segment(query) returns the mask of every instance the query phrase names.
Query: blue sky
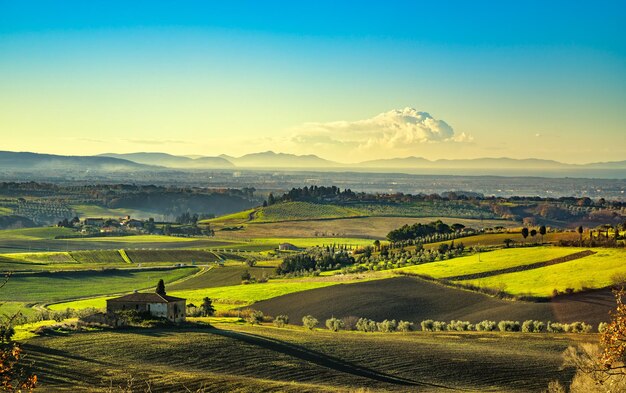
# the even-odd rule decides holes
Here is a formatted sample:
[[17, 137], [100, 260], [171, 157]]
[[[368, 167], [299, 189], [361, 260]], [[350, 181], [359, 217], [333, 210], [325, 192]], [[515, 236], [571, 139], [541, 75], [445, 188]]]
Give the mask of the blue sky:
[[16, 2], [0, 1], [0, 124], [4, 149], [89, 154], [105, 152], [164, 151], [176, 154], [242, 154], [266, 149], [302, 154], [315, 153], [338, 161], [413, 155], [435, 158], [495, 156], [552, 158], [568, 162], [626, 159], [626, 38], [624, 2], [498, 2], [494, 1], [372, 2], [186, 2], [182, 5], [155, 1], [111, 2]]

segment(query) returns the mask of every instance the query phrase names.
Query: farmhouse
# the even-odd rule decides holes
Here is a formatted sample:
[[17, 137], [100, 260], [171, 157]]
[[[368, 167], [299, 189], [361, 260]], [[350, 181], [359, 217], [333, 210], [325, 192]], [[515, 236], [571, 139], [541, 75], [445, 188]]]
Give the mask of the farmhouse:
[[85, 218], [83, 224], [86, 226], [91, 226], [100, 227], [104, 226], [105, 221], [104, 218]]
[[298, 251], [299, 249], [298, 247], [290, 243], [281, 243], [278, 248], [279, 248], [280, 251]]
[[170, 296], [163, 293], [136, 293], [131, 294], [120, 297], [107, 300], [107, 313], [113, 313], [117, 311], [130, 310], [135, 310], [139, 312], [146, 312], [156, 317], [166, 318], [173, 322], [184, 322], [186, 315], [186, 299]]

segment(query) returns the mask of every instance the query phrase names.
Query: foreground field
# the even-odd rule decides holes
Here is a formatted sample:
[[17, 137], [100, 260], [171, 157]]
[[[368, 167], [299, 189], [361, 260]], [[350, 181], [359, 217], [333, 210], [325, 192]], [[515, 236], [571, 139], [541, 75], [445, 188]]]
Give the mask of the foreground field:
[[253, 327], [230, 324], [217, 324], [214, 328], [191, 328], [180, 330], [137, 330], [76, 334], [66, 336], [33, 338], [24, 344], [25, 352], [34, 363], [43, 391], [107, 391], [108, 386], [126, 385], [129, 376], [133, 375], [135, 386], [145, 387], [148, 382], [152, 392], [175, 392], [194, 391], [202, 386], [209, 392], [225, 391], [256, 392], [282, 391], [287, 392], [321, 392], [352, 391], [360, 388], [369, 391], [449, 391], [453, 390], [525, 392], [543, 390], [551, 380], [570, 381], [572, 370], [560, 370], [561, 361], [560, 354], [567, 346], [579, 340], [595, 340], [594, 336], [512, 334], [450, 333], [371, 334], [321, 331], [307, 332], [297, 329], [277, 329], [270, 327]]

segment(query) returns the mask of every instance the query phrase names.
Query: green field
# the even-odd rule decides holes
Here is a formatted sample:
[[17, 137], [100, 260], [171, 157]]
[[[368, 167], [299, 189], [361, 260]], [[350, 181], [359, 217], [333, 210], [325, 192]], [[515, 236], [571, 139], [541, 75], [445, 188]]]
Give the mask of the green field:
[[72, 229], [55, 227], [39, 227], [37, 228], [30, 228], [6, 230], [0, 230], [0, 239], [5, 240], [40, 240], [53, 239], [57, 236], [66, 236], [76, 234]]
[[515, 392], [542, 391], [552, 379], [570, 382], [573, 372], [569, 369], [561, 370], [561, 353], [570, 345], [595, 338], [564, 335], [558, 338], [547, 334], [540, 335], [488, 333], [429, 333], [395, 334], [315, 331], [310, 333], [298, 328], [253, 327], [228, 323], [215, 323], [214, 327], [193, 327], [176, 329], [124, 330], [31, 338], [22, 345], [40, 379], [42, 391], [109, 391], [109, 386], [127, 385], [128, 377], [133, 375], [135, 391], [141, 391], [149, 384], [152, 392], [195, 391], [201, 387], [207, 392], [235, 391], [240, 392], [327, 392], [500, 391]]
[[286, 202], [275, 204], [258, 210], [253, 222], [272, 222], [315, 219], [343, 218], [350, 217], [355, 217], [365, 215], [361, 212], [351, 208], [328, 204], [319, 204], [304, 202]]
[[405, 272], [427, 275], [434, 278], [443, 278], [485, 272], [546, 261], [572, 254], [582, 250], [577, 248], [554, 247], [549, 246], [545, 247], [532, 247], [503, 249], [492, 251], [441, 261], [423, 264], [400, 269]]
[[515, 295], [524, 295], [544, 297], [548, 297], [552, 295], [553, 290], [564, 291], [567, 287], [578, 291], [584, 288], [600, 288], [612, 285], [616, 276], [626, 277], [626, 249], [593, 249], [598, 253], [582, 258], [550, 266], [530, 270], [504, 274], [473, 280], [466, 280], [461, 282], [483, 287], [492, 288], [504, 288], [506, 292]]
[[26, 302], [33, 303], [46, 303], [90, 296], [127, 292], [137, 289], [153, 288], [159, 279], [163, 279], [166, 283], [176, 281], [198, 272], [197, 268], [178, 268], [180, 269], [140, 270], [120, 270], [84, 271], [49, 273], [41, 273], [13, 275], [0, 292], [0, 301]]

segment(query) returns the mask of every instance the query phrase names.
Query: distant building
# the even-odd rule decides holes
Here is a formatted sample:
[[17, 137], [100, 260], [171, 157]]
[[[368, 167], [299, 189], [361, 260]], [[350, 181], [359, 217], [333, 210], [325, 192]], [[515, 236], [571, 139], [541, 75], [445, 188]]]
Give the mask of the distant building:
[[104, 226], [105, 220], [104, 218], [85, 218], [84, 221], [84, 225], [87, 226], [91, 226], [100, 227]]
[[130, 228], [141, 228], [145, 225], [144, 224], [142, 221], [134, 219], [130, 219], [126, 221], [123, 224]]
[[107, 300], [107, 313], [113, 313], [117, 311], [130, 310], [135, 310], [139, 312], [147, 312], [156, 317], [165, 318], [173, 322], [184, 322], [186, 318], [186, 299], [171, 296], [164, 294], [154, 293], [135, 293], [112, 299]]
[[298, 251], [299, 249], [298, 247], [290, 243], [281, 243], [278, 248], [280, 252], [281, 251]]

